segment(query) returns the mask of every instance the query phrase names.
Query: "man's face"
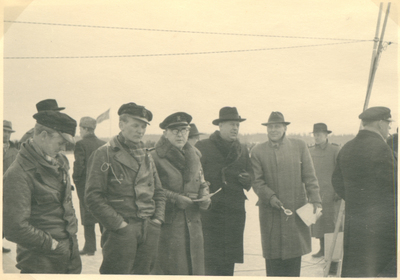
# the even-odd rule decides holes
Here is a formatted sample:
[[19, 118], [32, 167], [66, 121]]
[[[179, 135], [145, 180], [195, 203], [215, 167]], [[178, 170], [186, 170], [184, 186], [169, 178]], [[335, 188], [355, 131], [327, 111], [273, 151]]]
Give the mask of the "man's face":
[[188, 137], [190, 128], [187, 126], [178, 126], [180, 127], [168, 128], [164, 131], [164, 135], [170, 142], [173, 145], [179, 149], [182, 149], [185, 144], [186, 144]]
[[10, 139], [11, 134], [12, 132], [5, 130], [3, 130], [3, 143], [7, 143]]
[[82, 138], [86, 136], [87, 132], [87, 129], [83, 127], [80, 126], [79, 129], [80, 135]]
[[221, 137], [225, 140], [229, 141], [233, 141], [237, 139], [240, 125], [240, 122], [236, 121], [225, 121], [227, 122], [223, 122], [219, 123], [219, 128]]
[[126, 122], [122, 121], [118, 122], [123, 136], [130, 141], [137, 144], [140, 142], [146, 132], [147, 124], [143, 121], [128, 117], [128, 118]]
[[327, 139], [327, 135], [329, 135], [325, 132], [315, 132], [314, 134], [313, 132], [315, 142], [316, 144], [320, 144], [325, 143]]
[[379, 130], [384, 139], [387, 139], [389, 135], [389, 132], [391, 128], [391, 122], [383, 120], [382, 119], [379, 123]]
[[276, 142], [280, 140], [286, 131], [286, 125], [279, 123], [277, 124], [268, 124], [267, 127], [267, 131], [269, 139], [273, 142]]
[[50, 134], [46, 132], [42, 132], [44, 133], [42, 147], [44, 153], [49, 156], [54, 157], [61, 151], [65, 151], [67, 142], [59, 133], [56, 133]]

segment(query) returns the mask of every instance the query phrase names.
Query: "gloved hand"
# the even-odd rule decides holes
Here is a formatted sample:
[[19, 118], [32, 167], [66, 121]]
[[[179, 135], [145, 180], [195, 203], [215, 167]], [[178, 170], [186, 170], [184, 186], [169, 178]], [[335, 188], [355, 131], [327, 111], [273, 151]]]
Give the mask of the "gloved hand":
[[315, 202], [313, 203], [314, 209], [313, 213], [315, 214], [317, 210], [317, 208], [321, 208], [322, 211], [322, 204], [318, 202]]
[[283, 207], [283, 203], [278, 199], [276, 195], [273, 195], [270, 199], [270, 205], [274, 208], [276, 208], [280, 210], [281, 208], [282, 205]]
[[251, 183], [251, 178], [249, 173], [244, 171], [245, 172], [243, 172], [238, 175], [238, 179], [240, 183], [244, 186], [249, 186]]
[[211, 203], [211, 200], [210, 195], [206, 195], [198, 199], [193, 200], [194, 202], [198, 204], [200, 209], [205, 210], [207, 210], [209, 207]]
[[180, 195], [178, 195], [175, 199], [176, 202], [174, 203], [176, 204], [178, 208], [182, 209], [186, 209], [189, 205], [193, 204], [193, 201], [188, 197]]

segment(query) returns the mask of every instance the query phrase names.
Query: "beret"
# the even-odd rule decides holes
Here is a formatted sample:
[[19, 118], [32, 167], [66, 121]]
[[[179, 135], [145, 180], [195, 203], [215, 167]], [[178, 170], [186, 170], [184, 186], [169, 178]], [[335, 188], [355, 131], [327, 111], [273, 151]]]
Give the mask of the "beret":
[[161, 129], [166, 129], [170, 127], [183, 126], [189, 126], [190, 123], [192, 119], [192, 116], [184, 112], [176, 112], [178, 113], [174, 113], [165, 118], [163, 122], [159, 125]]

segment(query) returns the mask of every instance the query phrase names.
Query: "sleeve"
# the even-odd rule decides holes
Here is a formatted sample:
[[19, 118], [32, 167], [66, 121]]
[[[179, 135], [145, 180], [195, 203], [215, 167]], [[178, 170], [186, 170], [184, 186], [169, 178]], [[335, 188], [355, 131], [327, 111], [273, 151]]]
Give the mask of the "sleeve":
[[[199, 192], [199, 198], [209, 195], [209, 186], [207, 182], [205, 181], [203, 171], [204, 170], [200, 169], [199, 174], [200, 185]], [[205, 210], [207, 210], [210, 206], [211, 202], [211, 198], [209, 198], [209, 199], [203, 202], [199, 203], [199, 205], [200, 209]]]
[[154, 161], [150, 155], [149, 154], [150, 164], [150, 165], [152, 169], [154, 179], [154, 183], [155, 187], [153, 199], [155, 202], [155, 212], [153, 216], [153, 218], [157, 219], [163, 222], [164, 222], [165, 218], [165, 213], [166, 197], [166, 193], [162, 186], [161, 182], [158, 175], [156, 167]]
[[242, 187], [248, 191], [250, 190], [254, 181], [254, 173], [251, 161], [250, 160], [250, 156], [248, 150], [246, 146], [243, 147], [246, 147], [245, 154], [246, 168], [247, 173], [249, 173], [251, 180], [244, 186]]
[[301, 167], [302, 181], [305, 185], [309, 202], [312, 203], [318, 202], [321, 203], [321, 198], [319, 192], [319, 187], [312, 159], [308, 148], [305, 142], [301, 141], [300, 143], [301, 155]]
[[371, 156], [371, 159], [373, 163], [373, 168], [375, 175], [376, 180], [381, 186], [385, 188], [380, 191], [386, 192], [388, 197], [393, 195], [393, 187], [395, 186], [397, 187], [397, 171], [396, 163], [391, 150], [390, 147], [385, 144], [375, 148]]
[[117, 230], [124, 220], [122, 216], [116, 212], [114, 208], [109, 204], [106, 198], [108, 177], [110, 172], [111, 164], [107, 157], [105, 149], [109, 149], [109, 147], [105, 145], [104, 149], [99, 149], [94, 152], [89, 159], [85, 195], [85, 201], [90, 211], [97, 220], [106, 228], [112, 230]]
[[14, 242], [27, 248], [33, 248], [45, 251], [50, 251], [52, 244], [52, 237], [44, 231], [36, 228], [30, 224], [32, 194], [33, 186], [28, 177], [20, 170], [13, 169], [8, 171], [3, 180], [3, 210], [4, 226], [3, 230], [5, 236], [9, 241]]
[[337, 194], [338, 195], [343, 199], [345, 200], [345, 193], [344, 182], [340, 164], [340, 160], [341, 154], [340, 151], [337, 158], [337, 163], [334, 170], [331, 181], [334, 189]]
[[72, 177], [75, 184], [81, 180], [84, 173], [85, 167], [86, 169], [85, 156], [85, 151], [81, 142], [77, 142], [75, 146], [74, 153], [75, 160], [74, 163], [73, 169], [73, 173]]
[[261, 160], [256, 148], [252, 148], [250, 160], [251, 160], [252, 168], [254, 176], [253, 188], [255, 192], [261, 201], [266, 202], [268, 203], [273, 195], [275, 195], [275, 192], [271, 189], [268, 186], [264, 179], [264, 172]]

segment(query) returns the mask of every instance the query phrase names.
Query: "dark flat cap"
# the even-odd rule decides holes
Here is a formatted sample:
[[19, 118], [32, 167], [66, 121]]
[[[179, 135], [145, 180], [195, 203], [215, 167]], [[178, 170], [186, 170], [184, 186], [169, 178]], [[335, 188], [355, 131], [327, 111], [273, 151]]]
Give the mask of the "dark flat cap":
[[86, 128], [90, 128], [95, 129], [96, 127], [96, 120], [94, 118], [88, 117], [82, 117], [80, 120], [79, 126], [82, 127]]
[[391, 111], [389, 108], [380, 106], [376, 106], [378, 107], [372, 107], [367, 109], [359, 115], [359, 119], [363, 120], [364, 121], [376, 121], [383, 120], [391, 122], [393, 121], [391, 118]]
[[190, 126], [189, 138], [201, 135], [205, 134], [204, 133], [200, 133], [197, 128], [195, 124], [193, 123], [191, 123]]
[[12, 122], [7, 120], [3, 120], [3, 130], [8, 131], [12, 133], [15, 132], [12, 128]]
[[329, 130], [328, 131], [327, 125], [324, 123], [317, 123], [315, 124], [314, 124], [313, 128], [313, 132], [311, 133], [324, 132], [325, 132], [329, 134], [333, 132]]
[[36, 122], [44, 126], [55, 130], [60, 133], [60, 135], [70, 143], [75, 143], [74, 139], [77, 123], [74, 119], [63, 113], [56, 111], [41, 111], [32, 116], [38, 121]]
[[54, 99], [45, 99], [47, 100], [43, 100], [37, 103], [36, 106], [38, 112], [49, 110], [56, 111], [60, 111], [65, 109], [65, 107], [58, 107], [57, 101]]
[[282, 124], [289, 125], [290, 123], [291, 122], [286, 122], [282, 113], [281, 112], [273, 111], [270, 115], [270, 116], [267, 123], [262, 123], [262, 125], [266, 126], [270, 124], [276, 124], [280, 123]]
[[174, 113], [165, 118], [163, 122], [159, 125], [161, 129], [165, 129], [173, 127], [182, 126], [189, 126], [190, 123], [192, 119], [192, 116], [184, 112], [176, 112], [178, 113]]
[[228, 121], [235, 121], [242, 122], [246, 120], [246, 119], [241, 118], [241, 116], [239, 115], [236, 107], [224, 107], [220, 109], [219, 114], [219, 118], [214, 120], [213, 120], [212, 124], [217, 125], [221, 122]]
[[148, 124], [150, 124], [149, 122], [151, 121], [153, 117], [152, 113], [143, 106], [137, 105], [136, 103], [130, 102], [131, 103], [124, 104], [120, 107], [118, 111], [118, 115], [127, 114], [128, 114], [133, 118], [140, 120]]

